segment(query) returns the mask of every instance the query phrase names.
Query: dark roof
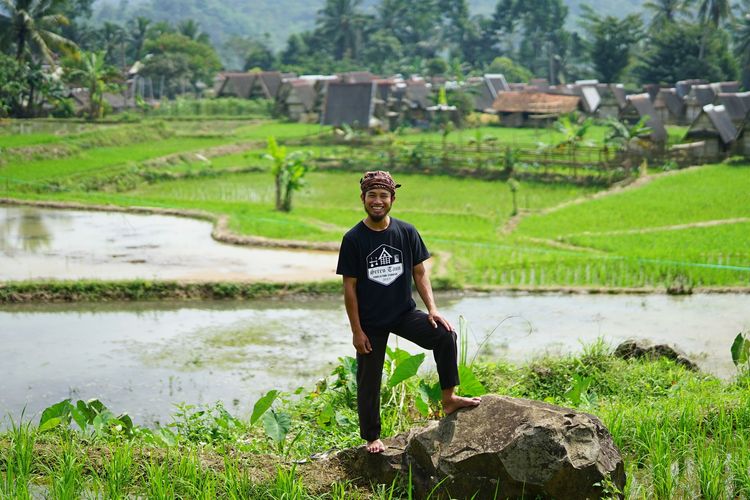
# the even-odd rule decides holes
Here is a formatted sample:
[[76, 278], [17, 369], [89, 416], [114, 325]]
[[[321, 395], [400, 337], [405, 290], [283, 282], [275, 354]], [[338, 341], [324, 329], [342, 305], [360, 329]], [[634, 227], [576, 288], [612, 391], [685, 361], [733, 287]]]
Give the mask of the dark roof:
[[731, 93], [735, 93], [739, 91], [740, 85], [739, 81], [727, 81], [725, 82], [718, 82], [717, 86], [718, 85], [720, 92]]
[[497, 95], [497, 93], [487, 79], [485, 77], [473, 87], [474, 91], [474, 109], [477, 111], [484, 111], [492, 107]]
[[678, 96], [683, 98], [687, 96], [694, 85], [706, 84], [707, 82], [701, 79], [690, 79], [686, 80], [678, 81], [675, 86]]
[[345, 124], [365, 128], [369, 128], [374, 106], [375, 84], [371, 82], [367, 83], [351, 83], [329, 82], [327, 89], [321, 122], [324, 125], [340, 126]]
[[595, 113], [601, 103], [601, 97], [596, 87], [592, 85], [576, 86], [576, 87], [581, 96], [584, 109], [587, 113]]
[[431, 91], [424, 81], [419, 81], [417, 82], [407, 82], [404, 97], [408, 105], [412, 108], [420, 108], [424, 109], [433, 105], [431, 98]]
[[620, 112], [622, 117], [641, 118], [648, 116], [648, 119], [645, 124], [652, 129], [651, 135], [651, 139], [656, 142], [662, 142], [666, 141], [667, 135], [666, 130], [655, 109], [648, 93], [627, 96], [628, 105]]
[[728, 144], [735, 140], [738, 134], [737, 130], [724, 106], [721, 105], [717, 106], [710, 104], [704, 107], [700, 115], [693, 121], [686, 135], [686, 138], [700, 138], [709, 135], [715, 135], [721, 140], [723, 144]]
[[713, 104], [716, 92], [714, 90], [711, 85], [706, 84], [702, 85], [693, 85], [687, 97], [688, 104], [702, 107], [708, 104]]
[[492, 106], [495, 111], [503, 113], [557, 114], [562, 114], [571, 112], [577, 109], [580, 100], [579, 96], [553, 94], [538, 92], [526, 92], [510, 91], [499, 93]]
[[219, 96], [233, 96], [241, 98], [249, 98], [256, 78], [256, 74], [246, 73], [225, 73], [224, 76], [225, 77], [216, 95]]
[[275, 99], [282, 82], [283, 78], [281, 73], [277, 71], [268, 71], [264, 72], [258, 72], [254, 73], [258, 79], [257, 83], [261, 83], [263, 87], [263, 92], [266, 98]]
[[654, 105], [655, 108], [660, 108], [664, 107], [668, 109], [669, 113], [673, 116], [679, 118], [685, 117], [686, 107], [684, 100], [679, 97], [675, 88], [668, 89], [662, 88], [657, 95]]
[[547, 79], [543, 78], [533, 78], [529, 83], [530, 85], [535, 87], [540, 90], [544, 90], [548, 89], [550, 84], [549, 83]]
[[295, 96], [304, 107], [306, 111], [311, 111], [314, 109], [317, 95], [313, 81], [295, 79], [297, 80], [291, 80], [286, 83], [290, 86], [289, 94]]
[[652, 102], [654, 101], [659, 92], [660, 88], [661, 87], [657, 84], [644, 84], [643, 87], [644, 92], [648, 94]]
[[717, 97], [718, 102], [724, 106], [731, 120], [735, 123], [743, 123], [748, 112], [748, 108], [746, 104], [744, 96], [738, 93], [719, 93]]

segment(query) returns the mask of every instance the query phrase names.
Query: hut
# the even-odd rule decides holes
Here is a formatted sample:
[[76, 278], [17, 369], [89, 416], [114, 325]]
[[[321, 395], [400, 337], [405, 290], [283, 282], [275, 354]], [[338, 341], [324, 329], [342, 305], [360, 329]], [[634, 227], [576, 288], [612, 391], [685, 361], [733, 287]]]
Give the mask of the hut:
[[275, 100], [282, 83], [282, 76], [280, 72], [272, 71], [265, 72], [239, 73], [223, 73], [223, 79], [219, 80], [214, 83], [214, 92], [217, 97], [233, 97], [245, 99], [264, 99]]
[[356, 83], [328, 82], [320, 124], [336, 126], [348, 125], [354, 128], [369, 128], [379, 125], [378, 121], [374, 117], [374, 113], [376, 86], [374, 82]]
[[664, 124], [679, 125], [683, 125], [687, 123], [686, 116], [686, 107], [685, 102], [678, 94], [676, 88], [661, 88], [653, 103], [657, 115]]
[[709, 104], [704, 107], [702, 111], [692, 123], [686, 134], [685, 138], [693, 140], [701, 140], [705, 142], [705, 151], [706, 155], [715, 157], [727, 153], [732, 147], [738, 135], [737, 129], [733, 123], [726, 109], [723, 105], [715, 105]]
[[316, 121], [316, 111], [315, 107], [317, 99], [317, 94], [315, 88], [314, 81], [305, 79], [298, 79], [296, 78], [287, 80], [283, 82], [277, 95], [277, 105], [280, 112], [294, 121]]
[[667, 132], [652, 103], [648, 93], [627, 96], [627, 106], [621, 110], [619, 116], [621, 120], [634, 124], [643, 118], [647, 116], [646, 125], [652, 129], [650, 137], [653, 142], [661, 144], [665, 143], [667, 139]]
[[555, 94], [540, 92], [524, 92], [510, 91], [499, 93], [492, 106], [493, 110], [499, 115], [501, 124], [513, 127], [534, 126], [553, 121], [563, 114], [577, 110], [580, 100], [580, 96]]

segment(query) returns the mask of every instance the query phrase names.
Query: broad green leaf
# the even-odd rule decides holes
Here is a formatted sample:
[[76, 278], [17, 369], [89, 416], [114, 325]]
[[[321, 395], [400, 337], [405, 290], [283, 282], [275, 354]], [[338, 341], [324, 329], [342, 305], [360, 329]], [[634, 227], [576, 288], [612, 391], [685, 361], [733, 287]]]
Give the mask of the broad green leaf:
[[279, 390], [272, 390], [268, 392], [255, 403], [249, 424], [253, 425], [272, 405], [275, 400], [279, 394]]
[[83, 415], [86, 420], [87, 424], [91, 424], [97, 413], [85, 402], [79, 399], [76, 404], [77, 410]]
[[572, 387], [565, 393], [565, 397], [569, 400], [575, 405], [579, 405], [583, 397], [588, 389], [592, 381], [592, 377], [583, 377], [575, 373]]
[[744, 338], [743, 334], [740, 332], [735, 338], [731, 347], [731, 352], [733, 363], [737, 366], [746, 363], [750, 357], [750, 341]]
[[332, 405], [328, 403], [323, 409], [317, 416], [317, 422], [320, 426], [325, 428], [329, 427], [334, 416], [334, 409]]
[[280, 443], [284, 441], [291, 426], [291, 418], [289, 414], [282, 412], [277, 412], [272, 409], [264, 414], [263, 415], [262, 420], [265, 432], [271, 439], [277, 443]]
[[170, 447], [175, 445], [177, 441], [176, 435], [168, 429], [164, 428], [159, 428], [155, 435], [163, 444]]
[[419, 412], [423, 417], [427, 417], [429, 414], [429, 403], [426, 399], [421, 396], [424, 396], [420, 393], [419, 397], [415, 398], [415, 406]]
[[411, 355], [409, 352], [399, 348], [392, 349], [387, 346], [386, 350], [388, 358], [397, 366], [402, 362], [407, 359], [411, 357]]
[[59, 422], [56, 425], [65, 421], [69, 422], [70, 416], [70, 410], [72, 406], [70, 399], [66, 399], [45, 409], [41, 415], [39, 427], [42, 428], [47, 421], [54, 418], [58, 418]]
[[484, 395], [486, 390], [479, 380], [478, 380], [469, 366], [459, 366], [460, 389], [460, 393], [465, 396], [474, 397]]
[[88, 425], [88, 421], [86, 415], [82, 412], [80, 410], [77, 406], [75, 407], [71, 406], [70, 411], [73, 419], [81, 430], [85, 432]]
[[439, 403], [442, 398], [442, 390], [439, 381], [431, 385], [427, 384], [425, 381], [421, 380], [418, 389], [421, 395], [423, 394], [427, 401], [434, 403]]
[[336, 412], [335, 415], [335, 420], [338, 425], [344, 427], [349, 426], [353, 423], [347, 415], [341, 412]]
[[416, 375], [418, 370], [425, 358], [424, 352], [401, 360], [388, 381], [388, 387], [394, 387], [400, 383]]
[[108, 411], [105, 405], [95, 398], [92, 398], [94, 399], [90, 399], [87, 403], [87, 406], [92, 410], [98, 414], [100, 414], [106, 411]]
[[62, 423], [62, 417], [52, 417], [47, 419], [39, 427], [37, 431], [41, 433], [56, 427]]

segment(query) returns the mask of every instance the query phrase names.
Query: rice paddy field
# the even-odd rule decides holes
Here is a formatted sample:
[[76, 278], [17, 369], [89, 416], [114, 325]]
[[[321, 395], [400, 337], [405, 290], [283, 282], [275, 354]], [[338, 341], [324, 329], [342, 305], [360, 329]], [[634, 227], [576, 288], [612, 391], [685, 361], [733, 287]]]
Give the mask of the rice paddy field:
[[[750, 204], [750, 162], [701, 166], [653, 174], [623, 188], [563, 183], [521, 182], [515, 195], [518, 215], [514, 216], [513, 193], [505, 181], [420, 173], [399, 174], [400, 188], [392, 214], [417, 225], [439, 262], [440, 272], [455, 284], [473, 286], [540, 287], [619, 287], [652, 289], [710, 287], [745, 287], [750, 285]], [[309, 151], [311, 156], [343, 157], [353, 146], [331, 144], [332, 131], [317, 125], [283, 123], [258, 119], [167, 121], [153, 119], [135, 123], [93, 125], [67, 122], [14, 122], [0, 127], [0, 196], [9, 198], [196, 209], [229, 216], [230, 228], [237, 233], [307, 241], [339, 241], [342, 233], [362, 217], [357, 185], [361, 170], [354, 162], [336, 170], [317, 170], [307, 175], [305, 188], [295, 194], [292, 213], [273, 211], [274, 188], [269, 161], [264, 158], [266, 137], [274, 136], [291, 150]], [[447, 140], [459, 144], [477, 136], [496, 136], [498, 149], [517, 140], [554, 143], [560, 139], [555, 131], [531, 129], [484, 128], [451, 133]], [[440, 140], [437, 133], [417, 132], [401, 135], [400, 142]], [[592, 142], [602, 139], [603, 127], [593, 127]], [[379, 153], [377, 145], [362, 145]]]

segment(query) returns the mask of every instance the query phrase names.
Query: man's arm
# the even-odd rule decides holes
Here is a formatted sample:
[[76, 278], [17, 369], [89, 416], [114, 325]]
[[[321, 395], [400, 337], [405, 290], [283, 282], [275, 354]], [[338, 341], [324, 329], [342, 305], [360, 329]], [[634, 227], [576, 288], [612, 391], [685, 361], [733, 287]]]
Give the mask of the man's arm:
[[431, 284], [424, 262], [421, 262], [413, 267], [413, 277], [418, 292], [428, 311], [428, 319], [435, 329], [438, 322], [451, 332], [453, 329], [452, 325], [439, 313], [434, 300]]
[[347, 276], [343, 276], [344, 300], [347, 314], [353, 336], [353, 344], [356, 350], [360, 354], [366, 354], [370, 353], [372, 349], [369, 339], [361, 327], [358, 309], [358, 301], [356, 291], [357, 278]]

